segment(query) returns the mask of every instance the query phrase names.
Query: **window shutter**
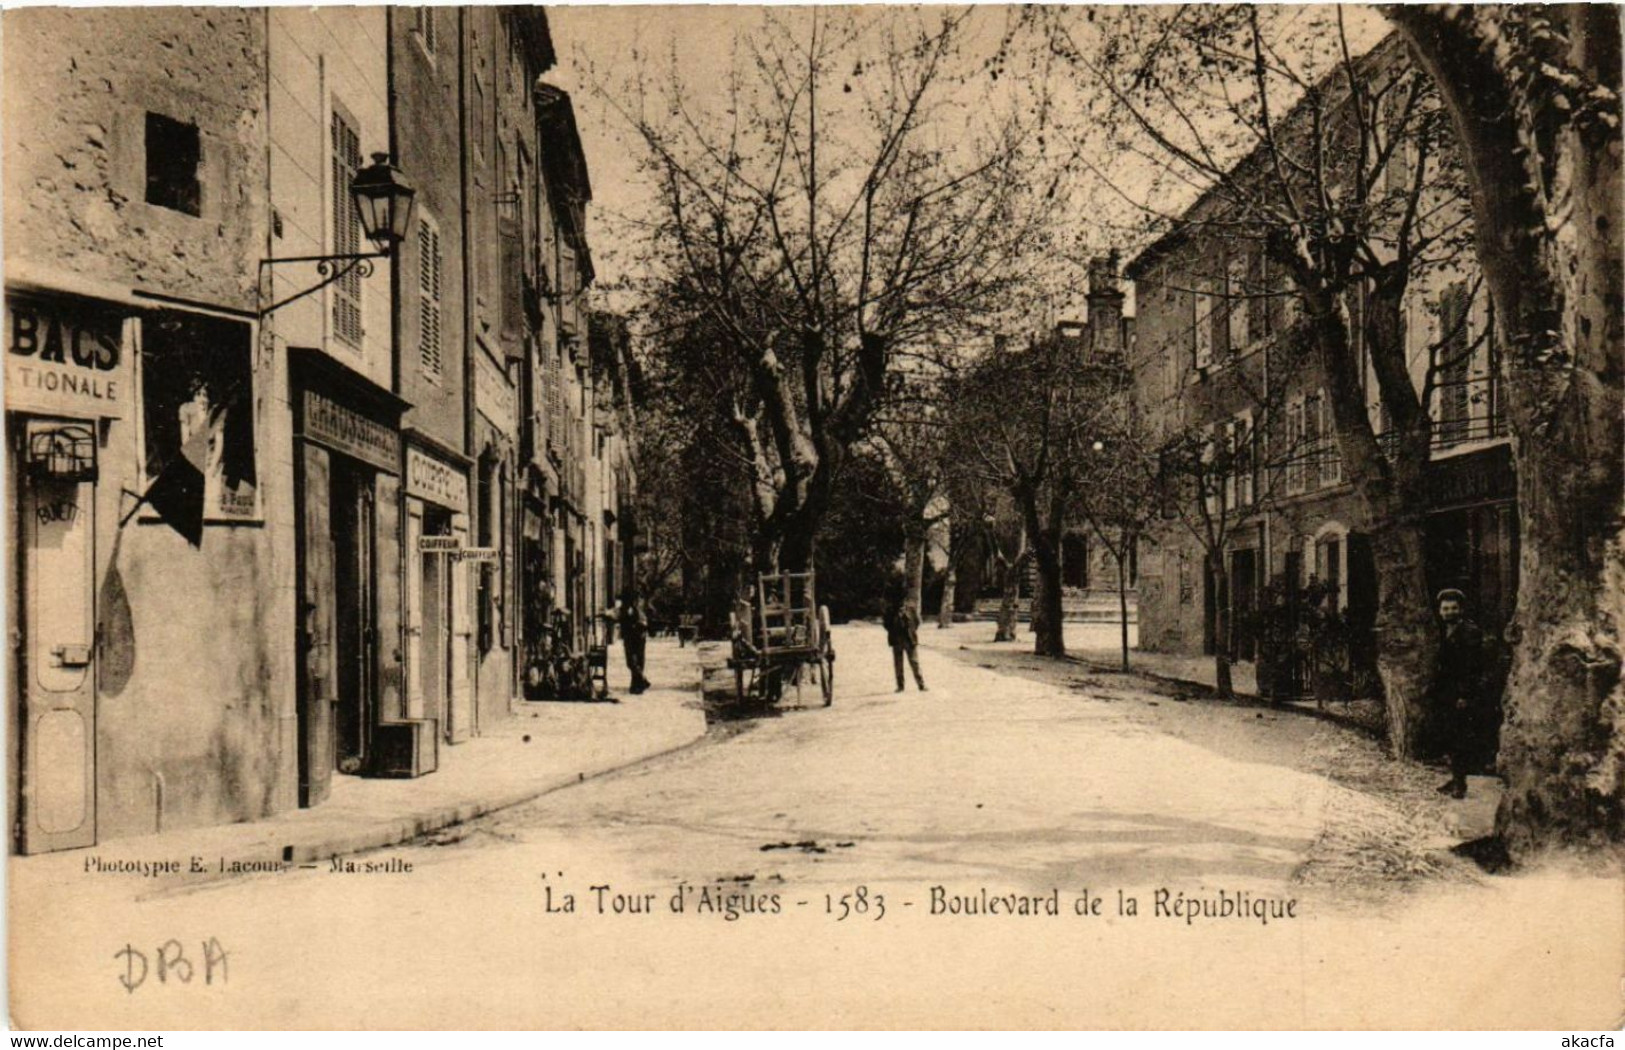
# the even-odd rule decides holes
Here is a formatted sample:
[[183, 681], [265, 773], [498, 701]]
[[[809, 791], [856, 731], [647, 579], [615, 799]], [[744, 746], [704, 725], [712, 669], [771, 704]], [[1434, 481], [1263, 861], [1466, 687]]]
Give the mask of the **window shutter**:
[[1466, 293], [1463, 284], [1455, 283], [1446, 288], [1441, 298], [1439, 313], [1441, 325], [1440, 344], [1439, 414], [1442, 440], [1449, 442], [1466, 439], [1469, 414], [1470, 339], [1468, 334]]
[[1321, 467], [1320, 480], [1322, 485], [1338, 484], [1342, 479], [1341, 465], [1341, 451], [1337, 442], [1334, 410], [1329, 398], [1321, 397], [1322, 418], [1320, 422], [1321, 445], [1322, 449], [1319, 459]]
[[1195, 368], [1204, 369], [1211, 365], [1213, 356], [1213, 345], [1212, 334], [1213, 330], [1212, 303], [1211, 297], [1204, 293], [1198, 292], [1193, 294], [1194, 306], [1193, 326], [1194, 330], [1194, 350]]
[[[332, 115], [331, 176], [334, 254], [358, 254], [360, 250], [360, 220], [351, 196], [352, 181], [361, 161], [357, 129], [336, 109]], [[353, 266], [333, 283], [333, 330], [336, 337], [356, 348], [362, 344], [361, 278]]]
[[1308, 454], [1305, 437], [1305, 405], [1300, 401], [1289, 405], [1287, 420], [1287, 486], [1289, 492], [1301, 492], [1304, 484], [1306, 458]]
[[1231, 354], [1239, 354], [1245, 349], [1249, 338], [1249, 320], [1251, 305], [1248, 296], [1248, 257], [1239, 250], [1234, 250], [1228, 261], [1226, 280], [1227, 303], [1225, 333], [1227, 351]]
[[419, 291], [420, 315], [420, 358], [423, 374], [432, 379], [439, 379], [443, 373], [442, 294], [442, 258], [438, 229], [426, 218], [420, 218], [419, 233], [420, 284]]

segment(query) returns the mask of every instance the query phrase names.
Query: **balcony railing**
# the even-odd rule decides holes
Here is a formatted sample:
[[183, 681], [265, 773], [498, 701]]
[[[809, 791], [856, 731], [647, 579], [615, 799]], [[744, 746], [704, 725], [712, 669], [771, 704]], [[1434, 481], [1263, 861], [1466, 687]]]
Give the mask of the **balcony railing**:
[[[1504, 416], [1498, 414], [1494, 416], [1442, 421], [1432, 421], [1429, 448], [1435, 452], [1464, 444], [1506, 437], [1508, 433], [1507, 423]], [[1397, 451], [1398, 434], [1391, 429], [1377, 435], [1379, 447], [1384, 456], [1391, 459]]]

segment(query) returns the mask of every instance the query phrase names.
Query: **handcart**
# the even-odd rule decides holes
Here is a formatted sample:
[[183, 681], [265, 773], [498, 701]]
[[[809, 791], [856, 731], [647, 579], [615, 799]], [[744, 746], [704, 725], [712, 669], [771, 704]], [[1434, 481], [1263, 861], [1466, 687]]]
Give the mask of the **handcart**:
[[787, 687], [794, 687], [800, 705], [804, 684], [817, 683], [825, 708], [833, 703], [833, 676], [835, 655], [830, 635], [828, 609], [817, 602], [815, 572], [759, 574], [751, 602], [734, 613], [732, 655], [727, 664], [734, 673], [736, 702], [741, 709], [765, 708], [780, 702]]

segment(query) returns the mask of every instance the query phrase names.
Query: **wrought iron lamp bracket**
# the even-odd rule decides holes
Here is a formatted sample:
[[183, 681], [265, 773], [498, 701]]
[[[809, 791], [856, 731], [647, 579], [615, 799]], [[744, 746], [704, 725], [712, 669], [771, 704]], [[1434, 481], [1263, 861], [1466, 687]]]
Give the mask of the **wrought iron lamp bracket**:
[[311, 295], [353, 272], [362, 280], [371, 276], [375, 267], [374, 260], [391, 257], [392, 251], [381, 252], [275, 258], [260, 259], [261, 283], [263, 288], [265, 271], [274, 266], [285, 264], [315, 264], [317, 272], [324, 278], [316, 284], [288, 297], [261, 308], [257, 313], [260, 319], [287, 305]]

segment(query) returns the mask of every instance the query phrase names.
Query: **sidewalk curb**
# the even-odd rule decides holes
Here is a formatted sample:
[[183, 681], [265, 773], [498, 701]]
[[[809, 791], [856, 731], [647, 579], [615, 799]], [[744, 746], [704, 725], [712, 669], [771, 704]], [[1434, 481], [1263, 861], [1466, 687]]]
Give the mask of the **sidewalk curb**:
[[[599, 768], [580, 771], [573, 777], [564, 775], [520, 789], [466, 802], [438, 806], [368, 823], [362, 827], [340, 831], [324, 830], [301, 842], [298, 833], [285, 836], [293, 842], [278, 842], [275, 838], [234, 848], [229, 860], [248, 865], [281, 865], [281, 871], [297, 870], [300, 866], [316, 864], [340, 855], [350, 855], [404, 844], [422, 836], [535, 800], [575, 785], [614, 774], [694, 748], [712, 738], [709, 726], [690, 739]], [[183, 872], [182, 877], [154, 888], [153, 893], [141, 893], [137, 899], [248, 877], [258, 877], [272, 872], [237, 872], [210, 870], [198, 873]]]
[[578, 772], [575, 778], [562, 776], [554, 780], [483, 800], [442, 807], [411, 814], [392, 822], [378, 824], [347, 834], [331, 836], [312, 845], [290, 845], [268, 850], [273, 856], [262, 858], [282, 860], [297, 864], [327, 859], [337, 854], [351, 854], [403, 843], [433, 832], [532, 801], [572, 786], [613, 774], [684, 751], [705, 742], [711, 734], [708, 729], [685, 742], [624, 760], [597, 770]]
[[[1292, 703], [1281, 703], [1262, 698], [1256, 694], [1233, 689], [1230, 701], [1242, 705], [1319, 720], [1380, 739], [1382, 735], [1366, 724], [1352, 718], [1327, 710], [1303, 707]], [[1169, 675], [1132, 666], [1126, 671], [1118, 664], [1109, 664], [1069, 654], [1061, 659], [1084, 667], [1095, 673], [1134, 675], [1172, 686], [1198, 691], [1210, 699], [1220, 699], [1215, 687], [1204, 682]]]

